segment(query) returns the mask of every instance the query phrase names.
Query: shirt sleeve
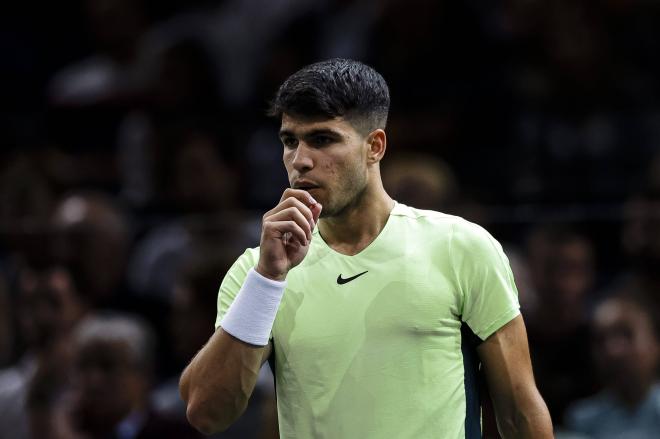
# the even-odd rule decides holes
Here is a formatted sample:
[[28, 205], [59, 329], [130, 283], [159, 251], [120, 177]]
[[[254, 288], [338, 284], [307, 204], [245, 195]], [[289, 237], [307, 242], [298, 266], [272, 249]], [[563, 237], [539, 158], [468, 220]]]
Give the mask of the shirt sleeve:
[[217, 302], [217, 315], [215, 323], [215, 329], [218, 329], [221, 321], [240, 290], [249, 270], [256, 265], [259, 253], [257, 249], [253, 249], [249, 248], [237, 259], [227, 272], [220, 285]]
[[509, 262], [500, 244], [483, 228], [467, 221], [462, 221], [453, 225], [450, 243], [450, 253], [455, 279], [461, 298], [461, 318], [480, 339], [484, 340], [514, 318], [520, 313], [519, 308], [518, 294]]

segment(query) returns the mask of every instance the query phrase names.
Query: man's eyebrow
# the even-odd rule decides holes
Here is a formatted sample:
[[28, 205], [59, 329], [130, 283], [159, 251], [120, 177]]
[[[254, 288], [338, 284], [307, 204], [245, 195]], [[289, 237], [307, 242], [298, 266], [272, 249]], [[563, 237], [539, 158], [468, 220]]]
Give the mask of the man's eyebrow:
[[295, 134], [291, 131], [286, 129], [281, 129], [279, 132], [279, 137], [281, 138], [286, 136], [290, 136], [293, 137], [294, 135]]
[[316, 129], [304, 134], [305, 137], [313, 137], [322, 135], [336, 137], [342, 137], [341, 133], [335, 130], [327, 128], [323, 128], [325, 129]]
[[[321, 135], [325, 135], [337, 137], [341, 137], [343, 135], [339, 132], [328, 128], [321, 128], [319, 129], [313, 129], [307, 132], [303, 132], [300, 137], [307, 138]], [[279, 136], [280, 138], [289, 136], [296, 137], [295, 133], [292, 131], [287, 129], [283, 129], [279, 131]]]

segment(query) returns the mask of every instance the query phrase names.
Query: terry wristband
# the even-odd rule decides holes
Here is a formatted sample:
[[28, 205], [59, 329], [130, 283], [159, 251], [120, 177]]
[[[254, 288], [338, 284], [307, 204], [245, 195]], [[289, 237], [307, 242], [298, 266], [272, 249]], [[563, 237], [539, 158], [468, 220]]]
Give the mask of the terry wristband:
[[286, 285], [286, 281], [277, 281], [266, 278], [251, 268], [248, 272], [244, 282], [234, 301], [221, 321], [220, 326], [229, 334], [247, 343], [259, 346], [264, 346], [268, 344], [270, 334]]

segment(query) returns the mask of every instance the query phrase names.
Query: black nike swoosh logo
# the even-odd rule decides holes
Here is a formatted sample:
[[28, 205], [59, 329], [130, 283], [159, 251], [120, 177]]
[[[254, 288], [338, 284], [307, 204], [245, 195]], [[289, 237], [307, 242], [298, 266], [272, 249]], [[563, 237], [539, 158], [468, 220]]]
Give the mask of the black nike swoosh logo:
[[341, 274], [339, 275], [337, 279], [337, 283], [340, 285], [347, 283], [363, 275], [369, 271], [365, 271], [363, 272], [358, 274], [351, 277], [347, 278], [346, 279], [342, 278]]

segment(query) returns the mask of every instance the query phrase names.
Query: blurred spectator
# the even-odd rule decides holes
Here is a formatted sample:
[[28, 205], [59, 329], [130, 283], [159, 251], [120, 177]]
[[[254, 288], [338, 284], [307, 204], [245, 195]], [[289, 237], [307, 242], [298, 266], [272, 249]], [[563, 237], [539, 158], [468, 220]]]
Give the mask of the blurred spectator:
[[49, 237], [48, 225], [49, 221], [49, 216], [55, 201], [54, 191], [39, 165], [38, 150], [9, 153], [0, 157], [2, 167], [0, 173], [0, 258], [7, 257], [2, 263], [8, 265], [17, 260], [28, 260], [32, 263], [44, 264], [50, 261], [51, 253], [45, 248]]
[[38, 424], [43, 420], [44, 407], [50, 403], [50, 397], [57, 394], [65, 382], [69, 355], [69, 337], [73, 328], [87, 312], [88, 307], [70, 273], [62, 267], [50, 267], [45, 269], [25, 268], [20, 271], [18, 278], [18, 293], [16, 306], [19, 328], [26, 350], [19, 362], [10, 368], [0, 371], [0, 438], [17, 439], [42, 437], [35, 430], [30, 434], [29, 421]]
[[[258, 243], [261, 214], [272, 207], [288, 184], [284, 170], [272, 166], [282, 161], [276, 121], [264, 121], [263, 112], [277, 85], [293, 70], [327, 56], [355, 57], [378, 67], [394, 91], [388, 130], [388, 155], [383, 163], [384, 185], [397, 200], [413, 205], [460, 215], [481, 224], [491, 221], [513, 243], [523, 242], [525, 228], [531, 228], [526, 255], [507, 249], [520, 291], [537, 381], [558, 424], [566, 404], [597, 389], [587, 352], [589, 312], [594, 298], [594, 279], [619, 278], [622, 288], [643, 291], [649, 306], [660, 313], [660, 98], [660, 3], [645, 0], [594, 2], [506, 0], [496, 3], [356, 0], [239, 0], [209, 1], [85, 0], [68, 4], [9, 3], [0, 17], [0, 45], [4, 50], [0, 85], [7, 108], [0, 126], [0, 273], [7, 275], [7, 291], [0, 290], [0, 366], [13, 365], [0, 373], [0, 437], [26, 437], [26, 399], [35, 427], [49, 428], [48, 407], [58, 398], [71, 352], [57, 329], [42, 346], [39, 327], [68, 326], [49, 317], [59, 308], [63, 320], [84, 296], [83, 306], [134, 311], [151, 322], [158, 336], [158, 377], [170, 377], [181, 369], [212, 332], [218, 281], [225, 270], [222, 258], [207, 263], [196, 261], [210, 252], [228, 255]], [[158, 388], [156, 410], [181, 414], [173, 382]], [[586, 225], [592, 243], [573, 229], [544, 224], [548, 215]], [[65, 267], [42, 269], [51, 265], [53, 257]], [[53, 291], [68, 284], [59, 300]], [[172, 322], [165, 318], [173, 301]]]
[[137, 242], [130, 257], [127, 275], [130, 288], [138, 294], [168, 303], [173, 289], [175, 276], [191, 253], [191, 247], [197, 236], [206, 234], [205, 227], [229, 232], [222, 240], [229, 242], [242, 238], [250, 224], [240, 219], [238, 172], [223, 152], [223, 146], [216, 135], [201, 127], [187, 126], [178, 131], [170, 130], [171, 148], [163, 151], [162, 169], [158, 170], [161, 196], [170, 213], [149, 230]]
[[233, 146], [219, 142], [218, 136], [202, 129], [191, 129], [180, 136], [180, 141], [169, 160], [169, 172], [162, 178], [167, 180], [165, 186], [171, 202], [183, 212], [192, 213], [211, 213], [232, 210], [238, 207], [239, 198], [237, 191], [239, 182], [236, 168], [229, 159], [223, 149], [228, 149]]
[[57, 403], [50, 414], [55, 438], [64, 439], [81, 437], [94, 438], [145, 439], [154, 438], [191, 438], [202, 437], [186, 424], [159, 415], [152, 411], [149, 402], [149, 392], [152, 384], [154, 364], [154, 335], [148, 326], [136, 318], [121, 314], [91, 316], [83, 321], [75, 332], [73, 342], [73, 362], [71, 368], [71, 388]]
[[[234, 108], [242, 108], [247, 104], [254, 102], [254, 92], [260, 79], [258, 67], [268, 55], [268, 46], [288, 24], [318, 7], [319, 2], [308, 0], [257, 0], [247, 3], [241, 0], [225, 0], [213, 13], [208, 14], [210, 19], [206, 24], [209, 31], [209, 37], [219, 62], [222, 97]], [[294, 44], [305, 43], [297, 40]]]
[[[227, 251], [220, 253], [216, 251], [217, 256], [213, 256], [207, 252], [198, 252], [196, 257], [184, 267], [174, 288], [170, 326], [172, 337], [172, 345], [177, 363], [176, 371], [181, 371], [212, 335], [217, 313], [217, 298], [220, 280], [234, 261], [233, 253]], [[276, 437], [278, 431], [273, 378], [268, 366], [263, 366], [255, 390], [251, 397], [247, 408], [239, 420], [224, 433], [213, 436], [220, 438], [234, 438], [239, 439], [248, 438], [263, 439]], [[154, 390], [152, 398], [155, 410], [164, 416], [185, 421], [185, 405], [179, 394], [179, 373]]]
[[628, 295], [608, 298], [596, 308], [593, 320], [593, 353], [598, 371], [605, 387], [601, 393], [577, 403], [567, 412], [567, 427], [574, 431], [585, 434], [590, 438], [599, 439], [621, 438], [644, 439], [656, 438], [660, 429], [660, 384], [657, 380], [658, 367], [660, 366], [660, 334], [657, 319], [652, 310], [640, 297]]
[[136, 63], [140, 46], [140, 40], [147, 28], [148, 21], [143, 1], [115, 0], [84, 0], [83, 5], [87, 28], [97, 52], [85, 60], [65, 68], [54, 77], [51, 83], [51, 100], [57, 105], [81, 106], [104, 103], [135, 92], [136, 88], [143, 80], [144, 73]]
[[24, 152], [3, 157], [4, 161], [0, 176], [0, 225], [5, 234], [19, 224], [29, 227], [46, 220], [53, 202], [53, 195], [47, 180], [38, 167], [34, 154]]
[[593, 290], [595, 278], [595, 264], [592, 245], [585, 237], [567, 227], [556, 225], [539, 225], [531, 231], [528, 241], [528, 259], [533, 291], [524, 294], [535, 294], [534, 307], [523, 311], [527, 325], [531, 356], [538, 387], [548, 406], [554, 421], [559, 423], [568, 404], [576, 399], [590, 395], [596, 390], [589, 354], [589, 332], [588, 325], [589, 295]]
[[[121, 196], [132, 206], [140, 209], [149, 208], [170, 208], [177, 203], [170, 190], [178, 184], [173, 182], [180, 156], [204, 143], [208, 145], [206, 154], [211, 160], [207, 169], [214, 169], [220, 160], [224, 165], [233, 154], [233, 140], [230, 116], [223, 113], [223, 107], [214, 75], [213, 60], [203, 43], [192, 38], [185, 38], [173, 42], [154, 53], [153, 72], [150, 77], [150, 82], [144, 88], [145, 99], [134, 103], [132, 108], [119, 124], [117, 141], [118, 157], [121, 167]], [[224, 181], [225, 185], [232, 181], [230, 168], [226, 167], [214, 177]], [[206, 194], [215, 190], [217, 185], [202, 188], [201, 194]], [[208, 174], [202, 174], [202, 178], [209, 179]], [[222, 199], [215, 203], [226, 201]]]
[[81, 282], [80, 289], [89, 297], [89, 301], [96, 307], [103, 306], [121, 307], [122, 301], [125, 301], [124, 271], [131, 238], [129, 224], [125, 216], [115, 203], [113, 199], [100, 193], [79, 191], [65, 196], [58, 202], [52, 217], [52, 222], [55, 234], [54, 255], [62, 263], [67, 265]]
[[444, 161], [428, 154], [414, 153], [405, 154], [399, 153], [387, 158], [384, 162], [382, 171], [383, 177], [383, 185], [390, 196], [400, 202], [421, 209], [428, 209], [441, 211], [447, 213], [453, 212], [458, 201], [459, 191], [458, 184], [452, 170]]
[[641, 194], [633, 197], [625, 206], [625, 221], [623, 229], [622, 240], [623, 247], [628, 257], [629, 265], [629, 272], [623, 282], [632, 284], [636, 288], [645, 292], [656, 310], [660, 310], [660, 184], [655, 188], [652, 184]]
[[77, 3], [85, 27], [87, 40], [90, 44], [88, 55], [60, 68], [50, 77], [46, 91], [48, 108], [46, 122], [50, 144], [43, 157], [44, 165], [53, 179], [64, 185], [65, 190], [91, 185], [112, 191], [116, 190], [119, 184], [120, 166], [115, 150], [117, 131], [128, 107], [144, 101], [151, 78], [158, 39], [148, 31], [151, 20], [147, 3], [143, 0], [85, 0]]

